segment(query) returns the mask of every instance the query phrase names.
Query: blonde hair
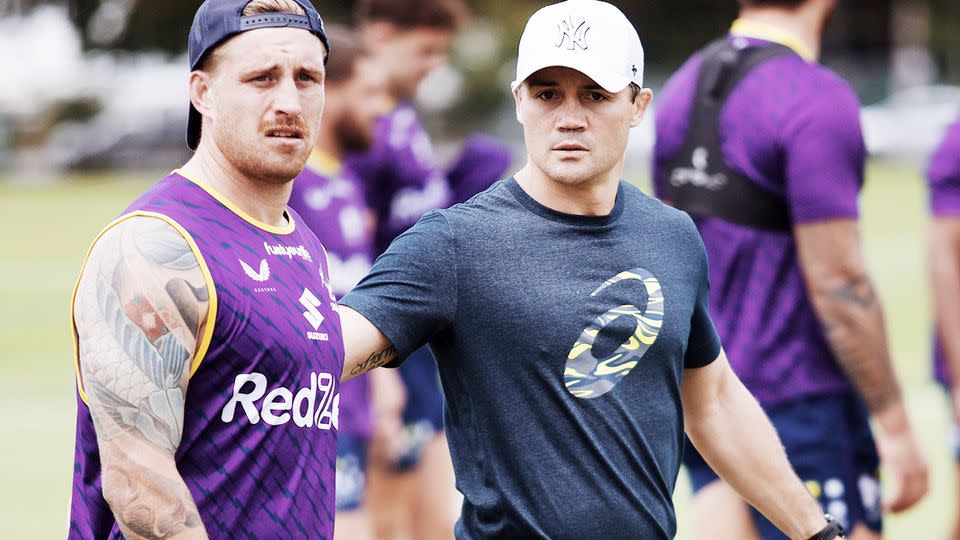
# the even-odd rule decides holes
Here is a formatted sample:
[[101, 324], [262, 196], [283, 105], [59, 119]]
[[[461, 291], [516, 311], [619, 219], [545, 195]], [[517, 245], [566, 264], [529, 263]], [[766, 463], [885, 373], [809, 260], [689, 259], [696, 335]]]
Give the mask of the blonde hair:
[[[250, 16], [259, 15], [267, 13], [289, 13], [299, 15], [306, 15], [305, 9], [296, 0], [251, 0], [244, 8], [241, 14], [243, 16]], [[197, 65], [197, 70], [210, 72], [214, 70], [217, 63], [219, 50], [222, 44], [220, 44], [207, 52]]]
[[249, 16], [258, 15], [266, 13], [290, 13], [300, 15], [307, 15], [304, 9], [299, 3], [294, 0], [251, 0], [245, 7], [242, 12], [242, 16]]

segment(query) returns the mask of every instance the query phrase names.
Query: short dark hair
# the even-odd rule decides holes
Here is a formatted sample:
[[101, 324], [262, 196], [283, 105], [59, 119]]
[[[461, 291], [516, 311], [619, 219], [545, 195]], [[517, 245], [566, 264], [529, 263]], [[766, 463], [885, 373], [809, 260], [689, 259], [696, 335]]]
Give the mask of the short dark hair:
[[409, 29], [422, 27], [446, 30], [457, 30], [467, 19], [468, 10], [463, 0], [358, 0], [355, 9], [355, 19], [358, 25], [374, 22], [386, 22], [403, 29]]
[[330, 55], [326, 67], [326, 82], [339, 83], [350, 79], [355, 71], [357, 60], [366, 54], [355, 31], [343, 25], [337, 24], [326, 24], [326, 32], [331, 48], [335, 53]]
[[809, 0], [738, 0], [740, 7], [777, 7], [794, 8], [799, 7]]
[[641, 91], [641, 87], [637, 84], [632, 81], [629, 85], [631, 92], [631, 102], [635, 101]]

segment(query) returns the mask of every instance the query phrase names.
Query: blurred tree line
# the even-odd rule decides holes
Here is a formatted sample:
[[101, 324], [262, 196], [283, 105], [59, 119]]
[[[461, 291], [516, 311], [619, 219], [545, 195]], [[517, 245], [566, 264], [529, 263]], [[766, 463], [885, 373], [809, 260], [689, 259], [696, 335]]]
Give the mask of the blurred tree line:
[[[929, 52], [930, 71], [945, 82], [960, 84], [960, 0], [840, 0], [835, 21], [830, 25], [823, 53], [823, 61], [853, 83], [866, 103], [878, 100], [890, 90], [891, 71], [897, 64], [893, 50], [911, 40]], [[158, 50], [180, 55], [186, 49], [186, 38], [192, 17], [201, 0], [0, 0], [0, 8], [24, 10], [41, 3], [66, 4], [71, 18], [80, 31], [85, 48], [124, 51]], [[467, 0], [474, 17], [454, 51], [454, 61], [463, 74], [461, 97], [450, 113], [454, 118], [465, 116], [468, 109], [475, 117], [503, 105], [507, 89], [504, 80], [509, 71], [519, 36], [528, 15], [551, 0]], [[695, 50], [724, 33], [737, 13], [737, 0], [613, 0], [637, 26], [647, 52], [647, 81], [655, 90]], [[326, 21], [350, 23], [354, 0], [314, 0], [314, 4]], [[466, 61], [484, 41], [488, 55], [495, 56], [471, 63]], [[908, 58], [899, 63], [909, 68], [913, 60]], [[905, 5], [909, 16], [902, 17]]]

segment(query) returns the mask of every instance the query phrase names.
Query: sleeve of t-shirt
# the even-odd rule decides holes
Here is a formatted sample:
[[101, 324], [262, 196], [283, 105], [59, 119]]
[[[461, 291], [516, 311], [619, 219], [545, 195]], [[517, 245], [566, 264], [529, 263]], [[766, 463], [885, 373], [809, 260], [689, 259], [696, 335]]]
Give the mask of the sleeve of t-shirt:
[[863, 183], [866, 152], [861, 126], [858, 99], [849, 86], [833, 74], [823, 73], [809, 82], [811, 90], [798, 99], [785, 117], [781, 140], [786, 174], [786, 192], [794, 223], [803, 223], [835, 219], [855, 219], [858, 215], [858, 195]]
[[690, 331], [684, 361], [684, 368], [698, 368], [707, 366], [718, 358], [721, 348], [721, 340], [709, 312], [709, 266], [704, 245], [691, 219], [687, 217], [688, 222], [696, 238], [696, 244], [698, 264], [698, 288], [694, 307], [690, 323]]
[[456, 305], [455, 245], [446, 219], [438, 212], [431, 212], [423, 217], [418, 223], [395, 239], [384, 253], [378, 258], [370, 272], [340, 303], [360, 313], [379, 329], [392, 343], [397, 351], [398, 364], [410, 354], [424, 345], [438, 332], [452, 323]]
[[931, 158], [927, 171], [927, 176], [929, 183], [929, 192], [931, 209], [934, 215], [944, 217], [960, 217], [960, 118], [954, 124], [949, 127], [946, 136]]

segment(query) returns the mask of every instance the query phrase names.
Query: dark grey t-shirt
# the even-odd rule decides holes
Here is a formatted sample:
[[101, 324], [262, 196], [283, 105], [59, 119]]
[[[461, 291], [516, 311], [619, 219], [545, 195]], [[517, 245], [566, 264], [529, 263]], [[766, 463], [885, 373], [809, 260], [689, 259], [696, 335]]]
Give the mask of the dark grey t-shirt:
[[604, 217], [573, 216], [550, 210], [530, 198], [512, 178], [498, 183], [466, 203], [428, 214], [393, 242], [368, 275], [341, 303], [363, 314], [393, 342], [401, 359], [428, 342], [436, 356], [446, 400], [445, 424], [460, 492], [466, 496], [457, 538], [673, 538], [676, 528], [672, 499], [683, 442], [680, 386], [683, 369], [705, 366], [719, 356], [720, 342], [708, 313], [707, 263], [703, 246], [690, 218], [621, 181], [614, 210]]

